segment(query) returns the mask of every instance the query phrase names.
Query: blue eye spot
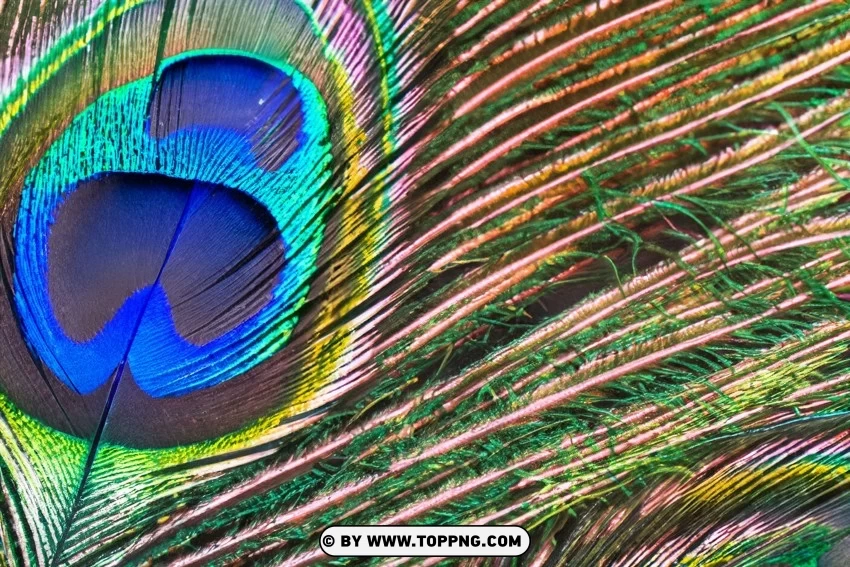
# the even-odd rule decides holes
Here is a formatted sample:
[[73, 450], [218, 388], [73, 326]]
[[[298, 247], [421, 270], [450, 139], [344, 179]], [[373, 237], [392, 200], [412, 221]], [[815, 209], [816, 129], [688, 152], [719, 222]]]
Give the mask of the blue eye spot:
[[15, 261], [13, 282], [15, 306], [28, 347], [54, 377], [83, 397], [103, 389], [123, 361], [136, 389], [152, 400], [175, 398], [213, 388], [244, 375], [273, 357], [289, 340], [309, 291], [324, 233], [324, 218], [332, 198], [327, 118], [324, 103], [312, 83], [290, 67], [232, 54], [198, 53], [168, 62], [155, 80], [150, 76], [107, 92], [78, 115], [42, 157], [25, 182], [14, 230]]

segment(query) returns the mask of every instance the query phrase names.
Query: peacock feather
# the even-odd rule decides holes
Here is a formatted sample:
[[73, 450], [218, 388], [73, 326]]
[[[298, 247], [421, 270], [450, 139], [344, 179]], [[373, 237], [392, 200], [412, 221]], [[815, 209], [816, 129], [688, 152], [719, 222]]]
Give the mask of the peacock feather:
[[[850, 346], [850, 6], [835, 0], [0, 0], [0, 509], [0, 566], [405, 564], [572, 566], [842, 566], [850, 557]], [[516, 559], [331, 559], [318, 548], [321, 530], [338, 524], [520, 525], [530, 533], [531, 548]]]

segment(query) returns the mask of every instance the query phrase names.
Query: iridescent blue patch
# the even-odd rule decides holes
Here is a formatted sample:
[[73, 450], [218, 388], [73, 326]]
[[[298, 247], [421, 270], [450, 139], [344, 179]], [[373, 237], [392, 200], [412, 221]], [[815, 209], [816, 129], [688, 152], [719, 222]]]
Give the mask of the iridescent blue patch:
[[78, 116], [52, 146], [27, 178], [15, 228], [15, 302], [29, 346], [60, 380], [84, 395], [104, 385], [124, 359], [139, 387], [152, 397], [177, 396], [216, 385], [239, 375], [276, 353], [286, 342], [295, 325], [315, 270], [324, 228], [323, 213], [330, 198], [328, 128], [325, 107], [313, 84], [290, 68], [237, 55], [220, 53], [185, 56], [166, 65], [155, 86], [151, 78], [136, 81], [103, 95]]

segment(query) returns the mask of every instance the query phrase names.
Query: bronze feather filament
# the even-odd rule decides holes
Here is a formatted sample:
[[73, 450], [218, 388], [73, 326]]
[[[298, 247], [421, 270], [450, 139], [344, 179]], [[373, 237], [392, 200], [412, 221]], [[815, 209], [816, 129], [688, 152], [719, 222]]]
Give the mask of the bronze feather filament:
[[[839, 567], [850, 564], [850, 300], [850, 5], [833, 0], [0, 0], [0, 489], [0, 566], [282, 565], [775, 566]], [[520, 525], [530, 534], [530, 549], [516, 558], [332, 558], [319, 549], [319, 535], [329, 525], [481, 525]]]

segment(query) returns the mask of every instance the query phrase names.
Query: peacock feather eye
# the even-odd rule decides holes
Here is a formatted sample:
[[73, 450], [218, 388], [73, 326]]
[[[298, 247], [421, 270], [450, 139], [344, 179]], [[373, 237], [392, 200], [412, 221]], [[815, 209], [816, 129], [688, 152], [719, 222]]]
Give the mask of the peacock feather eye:
[[[293, 68], [234, 53], [189, 53], [164, 61], [155, 81], [152, 75], [107, 91], [78, 114], [46, 151], [24, 181], [12, 236], [15, 311], [29, 349], [45, 370], [46, 380], [57, 380], [74, 395], [87, 396], [110, 390], [112, 381], [127, 383], [136, 406], [157, 417], [150, 428], [137, 426], [111, 435], [113, 441], [139, 445], [162, 443], [164, 431], [181, 430], [181, 438], [164, 437], [171, 442], [203, 439], [240, 423], [198, 400], [216, 398], [215, 389], [259, 367], [252, 381], [262, 381], [262, 366], [288, 343], [316, 273], [333, 192], [329, 170], [332, 162], [326, 107], [314, 84]], [[192, 428], [180, 427], [183, 412], [198, 412]], [[258, 403], [256, 419], [269, 409]], [[19, 402], [38, 411], [38, 402]], [[195, 392], [205, 392], [207, 397], [184, 397]], [[281, 381], [274, 386], [280, 390], [292, 385]], [[168, 398], [169, 412], [157, 403]], [[175, 412], [182, 397], [185, 409]]]
[[[6, 178], [7, 207], [3, 211], [9, 296], [3, 321], [15, 321], [21, 333], [0, 357], [5, 391], [16, 406], [48, 427], [85, 439], [102, 434], [104, 441], [129, 447], [172, 447], [220, 438], [246, 428], [273, 429], [322, 404], [354, 342], [350, 327], [337, 323], [368, 291], [368, 279], [339, 283], [367, 270], [386, 213], [375, 205], [389, 198], [380, 183], [352, 197], [364, 174], [364, 163], [377, 161], [389, 148], [368, 156], [361, 146], [367, 131], [387, 139], [389, 122], [374, 121], [373, 115], [388, 114], [386, 97], [353, 99], [368, 63], [341, 55], [320, 34], [311, 9], [295, 3], [253, 2], [237, 15], [231, 3], [209, 3], [201, 13], [183, 5], [177, 12], [193, 20], [191, 30], [169, 22], [162, 3], [106, 3], [92, 12], [24, 76], [5, 106], [5, 154], [14, 174]], [[259, 46], [251, 29], [230, 29], [228, 19], [262, 18], [271, 28]], [[367, 235], [339, 228], [340, 220], [367, 217]], [[359, 249], [338, 258], [338, 252], [356, 238], [366, 240]], [[258, 437], [256, 430], [236, 446]]]

